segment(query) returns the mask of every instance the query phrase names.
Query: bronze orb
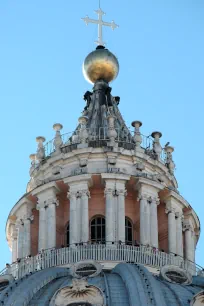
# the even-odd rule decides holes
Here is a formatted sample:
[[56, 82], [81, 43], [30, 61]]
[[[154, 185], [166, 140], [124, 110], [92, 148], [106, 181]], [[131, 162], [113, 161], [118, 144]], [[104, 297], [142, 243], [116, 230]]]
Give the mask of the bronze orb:
[[117, 77], [119, 70], [119, 64], [117, 59], [114, 54], [112, 54], [109, 50], [105, 49], [106, 48], [102, 49], [99, 48], [89, 54], [86, 58], [83, 64], [83, 72], [85, 79], [89, 82], [93, 84], [98, 80], [103, 80], [107, 82], [108, 83], [112, 81]]

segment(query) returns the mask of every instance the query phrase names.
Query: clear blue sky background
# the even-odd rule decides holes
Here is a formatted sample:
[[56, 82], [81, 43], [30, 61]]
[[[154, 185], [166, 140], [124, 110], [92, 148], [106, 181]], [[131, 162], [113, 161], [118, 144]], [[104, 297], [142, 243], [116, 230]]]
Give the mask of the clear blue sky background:
[[[94, 49], [94, 41], [97, 37], [97, 28], [93, 25], [86, 26], [79, 18], [87, 16], [96, 17], [93, 10], [98, 8], [98, 0], [80, 0], [76, 1], [66, 0], [0, 0], [0, 119], [1, 129], [0, 152], [0, 187], [1, 191], [0, 204], [0, 270], [10, 259], [10, 253], [5, 238], [5, 225], [8, 214], [12, 207], [25, 191], [26, 185], [29, 179], [29, 154], [36, 151], [35, 136], [42, 135], [49, 140], [53, 138], [54, 132], [52, 128], [53, 123], [59, 122], [64, 125], [64, 132], [72, 131], [84, 106], [83, 93], [92, 88], [84, 79], [81, 71], [82, 63], [87, 54]], [[204, 152], [203, 126], [204, 108], [204, 0], [142, 0], [102, 0], [101, 6], [107, 13], [104, 19], [118, 23], [121, 27], [114, 32], [109, 29], [105, 30], [105, 40], [109, 49], [116, 54], [120, 62], [120, 73], [117, 80], [112, 84], [113, 94], [121, 96], [120, 108], [128, 126], [136, 119], [143, 121], [142, 132], [147, 135], [156, 129], [163, 133], [162, 143], [169, 141], [175, 148], [174, 158], [177, 166], [176, 174], [179, 184], [179, 191], [192, 205], [204, 226], [203, 168]], [[204, 230], [202, 232], [197, 249], [197, 263], [204, 265]]]

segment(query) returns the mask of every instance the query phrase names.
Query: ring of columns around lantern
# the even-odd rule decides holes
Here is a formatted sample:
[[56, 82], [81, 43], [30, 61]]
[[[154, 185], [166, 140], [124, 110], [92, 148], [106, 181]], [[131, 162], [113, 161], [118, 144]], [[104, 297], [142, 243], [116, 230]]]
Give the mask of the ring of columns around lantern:
[[[38, 186], [28, 192], [14, 207], [10, 213], [7, 224], [7, 237], [12, 253], [12, 263], [29, 256], [34, 257], [48, 250], [59, 250], [67, 247], [71, 249], [101, 244], [113, 249], [131, 244], [133, 248], [149, 247], [156, 251], [186, 259], [190, 262], [194, 262], [195, 255], [195, 248], [198, 237], [199, 222], [195, 213], [188, 203], [175, 191], [167, 187], [173, 181], [161, 162], [141, 159], [143, 153], [133, 151], [130, 156], [129, 152], [119, 153], [120, 148], [116, 148], [115, 152], [105, 152], [101, 149], [80, 148], [74, 153], [55, 155], [41, 166], [41, 173], [37, 173]], [[148, 175], [153, 167], [164, 176], [163, 180], [153, 179]], [[104, 241], [101, 233], [102, 225], [92, 225], [93, 221], [98, 223], [97, 217], [103, 218], [105, 222], [105, 234]], [[132, 234], [130, 243], [128, 236], [127, 222], [130, 222]], [[46, 182], [39, 179], [40, 175], [47, 178], [49, 174], [52, 179]], [[93, 227], [99, 237], [97, 242], [92, 235]], [[56, 173], [56, 169], [60, 169], [61, 179]], [[141, 170], [137, 170], [142, 161], [144, 166]], [[81, 174], [76, 169], [86, 169]]]

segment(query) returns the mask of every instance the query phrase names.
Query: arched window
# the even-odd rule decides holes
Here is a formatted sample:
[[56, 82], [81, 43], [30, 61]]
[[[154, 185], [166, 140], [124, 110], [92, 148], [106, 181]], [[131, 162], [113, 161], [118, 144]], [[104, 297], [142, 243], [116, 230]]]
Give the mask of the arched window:
[[125, 217], [125, 243], [128, 245], [132, 245], [133, 241], [133, 228], [132, 223], [129, 218]]
[[70, 243], [69, 236], [69, 230], [70, 232], [69, 222], [68, 222], [65, 232], [65, 246], [69, 246], [69, 241]]
[[105, 218], [102, 216], [96, 216], [98, 217], [94, 217], [91, 221], [91, 241], [97, 243], [105, 243]]

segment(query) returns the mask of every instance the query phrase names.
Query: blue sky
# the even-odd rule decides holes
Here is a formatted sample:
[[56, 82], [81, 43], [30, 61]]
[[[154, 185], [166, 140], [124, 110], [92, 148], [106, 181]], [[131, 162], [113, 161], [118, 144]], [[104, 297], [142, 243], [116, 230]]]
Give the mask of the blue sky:
[[[0, 271], [10, 259], [10, 253], [5, 238], [5, 225], [8, 214], [12, 207], [25, 191], [26, 185], [29, 179], [29, 154], [36, 152], [35, 136], [44, 135], [50, 141], [54, 134], [52, 123], [59, 122], [64, 125], [63, 133], [72, 131], [84, 106], [83, 95], [86, 90], [91, 90], [91, 86], [83, 78], [81, 66], [86, 55], [95, 48], [94, 41], [97, 37], [97, 28], [93, 25], [86, 26], [80, 19], [88, 14], [91, 18], [96, 17], [93, 10], [98, 8], [98, 0], [54, 0], [0, 0], [0, 121], [2, 129], [1, 133], [0, 158], [1, 162], [0, 179], [1, 198], [0, 203], [0, 240], [1, 244]], [[174, 158], [177, 167], [176, 174], [181, 194], [188, 200], [199, 216], [202, 228], [204, 221], [203, 180], [204, 168], [203, 164], [204, 148], [203, 130], [204, 98], [204, 4], [203, 0], [142, 0], [130, 0], [126, 1], [112, 0], [101, 0], [101, 6], [107, 14], [103, 19], [109, 21], [113, 20], [121, 26], [113, 32], [109, 29], [104, 30], [105, 40], [108, 48], [117, 55], [120, 63], [120, 72], [118, 78], [112, 85], [114, 94], [121, 97], [120, 109], [129, 127], [135, 119], [143, 121], [142, 133], [148, 135], [155, 130], [163, 132], [162, 143], [169, 141], [175, 148]], [[197, 248], [196, 262], [204, 266], [204, 232], [202, 232]]]

